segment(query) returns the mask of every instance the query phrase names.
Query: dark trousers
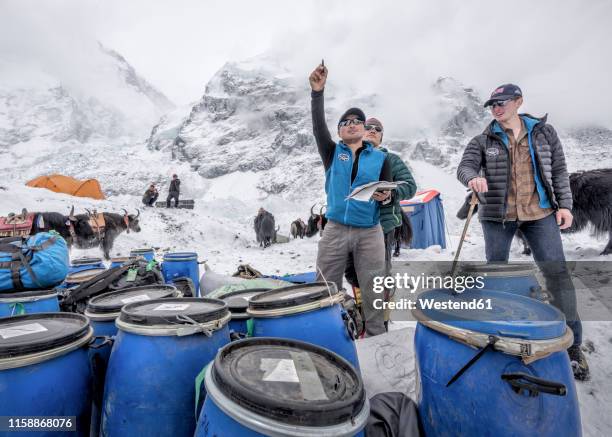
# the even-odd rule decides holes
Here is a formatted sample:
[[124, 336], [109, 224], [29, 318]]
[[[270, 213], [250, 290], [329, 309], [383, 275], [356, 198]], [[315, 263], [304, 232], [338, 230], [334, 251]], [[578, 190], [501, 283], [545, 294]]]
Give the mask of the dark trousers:
[[148, 206], [153, 206], [157, 199], [158, 199], [159, 195], [157, 192], [154, 196], [152, 196], [148, 202]]
[[175, 201], [175, 207], [178, 207], [179, 201], [179, 192], [176, 192], [172, 191], [171, 193], [170, 191], [166, 200], [166, 204], [167, 208], [170, 208], [171, 204], [171, 200], [174, 199]]
[[560, 232], [554, 213], [540, 220], [520, 222], [512, 221], [503, 223], [490, 221], [481, 221], [484, 235], [487, 262], [508, 262], [511, 244], [516, 231], [520, 229], [525, 237], [532, 251], [533, 256], [544, 277], [547, 290], [553, 296], [552, 304], [564, 313], [568, 324], [574, 334], [574, 344], [579, 346], [582, 342], [582, 327], [577, 308], [575, 289], [566, 266]]

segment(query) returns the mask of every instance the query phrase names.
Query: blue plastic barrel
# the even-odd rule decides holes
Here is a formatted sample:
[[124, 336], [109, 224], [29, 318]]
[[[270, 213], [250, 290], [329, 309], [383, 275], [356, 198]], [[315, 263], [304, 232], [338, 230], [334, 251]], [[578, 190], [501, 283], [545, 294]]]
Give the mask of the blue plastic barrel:
[[361, 436], [369, 416], [369, 405], [360, 375], [350, 363], [328, 350], [309, 343], [279, 338], [252, 338], [234, 342], [221, 349], [212, 364], [206, 370], [204, 382], [206, 386], [207, 394], [194, 437], [216, 436], [220, 437], [291, 436]]
[[48, 312], [56, 312], [60, 311], [58, 299], [58, 292], [54, 289], [44, 290], [25, 291], [13, 293], [0, 293], [0, 317], [13, 316], [15, 315]]
[[111, 259], [110, 268], [113, 268], [122, 266], [126, 263], [132, 261], [136, 259], [136, 257], [112, 257]]
[[229, 342], [229, 332], [227, 324], [231, 316], [225, 303], [217, 299], [197, 298], [167, 298], [132, 303], [125, 305], [116, 321], [118, 332], [108, 364], [102, 414], [101, 434], [105, 436], [150, 436], [155, 435], [178, 436], [192, 436], [195, 429], [196, 418], [194, 410], [195, 398], [194, 381], [200, 370], [212, 360], [220, 348]]
[[94, 267], [92, 268], [84, 269], [73, 273], [69, 273], [66, 278], [63, 284], [62, 283], [63, 288], [68, 288], [79, 285], [84, 282], [88, 281], [98, 275], [105, 272], [107, 270], [104, 268], [100, 268]]
[[97, 257], [85, 257], [81, 258], [78, 258], [70, 261], [69, 273], [74, 273], [95, 268], [102, 269], [106, 268], [104, 264], [102, 259]]
[[151, 248], [144, 248], [140, 249], [135, 249], [130, 251], [130, 257], [142, 257], [147, 261], [151, 261], [155, 259], [155, 250]]
[[[40, 313], [4, 318], [0, 318], [0, 409], [3, 416], [21, 417], [26, 416], [76, 416], [76, 431], [65, 435], [89, 436], [89, 419], [91, 403], [91, 376], [87, 351], [87, 346], [93, 334], [86, 316], [68, 313]], [[46, 436], [52, 434], [48, 431], [34, 431], [22, 434], [30, 436]]]
[[199, 297], [199, 272], [198, 257], [197, 253], [189, 252], [178, 252], [176, 253], [168, 253], [164, 254], [162, 266], [162, 273], [166, 283], [172, 283], [174, 279], [182, 277], [190, 277], [192, 280]]
[[[573, 375], [566, 348], [572, 344], [573, 336], [562, 313], [554, 307], [533, 299], [507, 293], [487, 290], [473, 291], [455, 295], [445, 290], [436, 289], [419, 294], [418, 308], [412, 312], [418, 321], [415, 337], [415, 347], [417, 374], [417, 403], [425, 435], [436, 436], [512, 435], [517, 436], [548, 435], [581, 436], [581, 420]], [[494, 343], [461, 375], [459, 371], [490, 343]], [[434, 301], [443, 306], [437, 309], [428, 308]], [[486, 307], [469, 309], [469, 305], [475, 306], [480, 301]], [[454, 310], [449, 305], [458, 305]]]
[[111, 352], [112, 340], [118, 331], [114, 321], [120, 314], [121, 308], [129, 303], [146, 301], [170, 297], [177, 297], [178, 293], [175, 287], [167, 285], [146, 285], [105, 293], [94, 297], [89, 300], [84, 314], [90, 319], [96, 339], [90, 351], [90, 358], [94, 380], [93, 393], [92, 429], [97, 436], [100, 422], [100, 415], [107, 365]]
[[536, 277], [537, 269], [533, 264], [525, 263], [462, 263], [460, 266], [460, 276], [480, 277], [483, 284], [484, 289], [507, 292], [540, 300], [547, 300], [546, 294], [542, 289]]
[[275, 289], [250, 298], [247, 313], [253, 318], [253, 329], [252, 336], [257, 337], [279, 337], [293, 339], [312, 343], [327, 348], [343, 357], [358, 369], [359, 363], [349, 317], [342, 306], [343, 294], [339, 293], [334, 284], [317, 283], [301, 284]]
[[271, 290], [266, 288], [260, 289], [249, 289], [234, 291], [224, 295], [221, 299], [226, 302], [231, 314], [231, 320], [229, 324], [230, 332], [242, 336], [246, 336], [248, 332], [247, 321], [251, 318], [247, 313], [248, 303], [251, 298], [262, 293]]

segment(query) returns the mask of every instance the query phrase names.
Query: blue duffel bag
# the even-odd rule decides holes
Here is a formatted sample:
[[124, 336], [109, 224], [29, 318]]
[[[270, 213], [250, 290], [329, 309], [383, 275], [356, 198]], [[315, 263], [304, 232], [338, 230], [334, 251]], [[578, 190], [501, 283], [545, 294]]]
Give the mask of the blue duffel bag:
[[69, 266], [69, 254], [65, 240], [57, 233], [52, 231], [39, 233], [29, 237], [12, 237], [0, 239], [0, 293], [4, 291], [18, 291], [30, 289], [46, 289], [51, 288], [63, 282], [68, 272]]

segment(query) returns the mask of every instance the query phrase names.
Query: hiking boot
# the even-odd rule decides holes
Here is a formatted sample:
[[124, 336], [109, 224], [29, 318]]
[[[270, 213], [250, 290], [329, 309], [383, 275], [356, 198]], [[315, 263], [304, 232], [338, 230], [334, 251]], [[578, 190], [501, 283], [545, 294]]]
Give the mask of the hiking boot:
[[581, 345], [574, 345], [567, 349], [567, 350], [575, 379], [579, 381], [586, 381], [590, 379], [590, 372], [588, 364], [586, 358], [581, 349]]

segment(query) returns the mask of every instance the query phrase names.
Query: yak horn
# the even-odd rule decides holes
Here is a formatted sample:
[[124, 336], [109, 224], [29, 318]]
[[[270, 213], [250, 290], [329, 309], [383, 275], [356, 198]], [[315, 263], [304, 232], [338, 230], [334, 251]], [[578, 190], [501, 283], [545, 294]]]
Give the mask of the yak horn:
[[74, 205], [72, 205], [71, 212], [70, 210], [69, 217], [70, 219], [74, 219]]
[[122, 212], [123, 211], [125, 216], [128, 216], [129, 215], [127, 211], [127, 210], [122, 208]]
[[136, 214], [135, 218], [138, 218], [140, 214], [140, 212], [138, 208], [137, 210], [137, 216]]
[[313, 216], [314, 216], [313, 210], [315, 205], [316, 205], [316, 203], [312, 205], [310, 211], [310, 215]]

